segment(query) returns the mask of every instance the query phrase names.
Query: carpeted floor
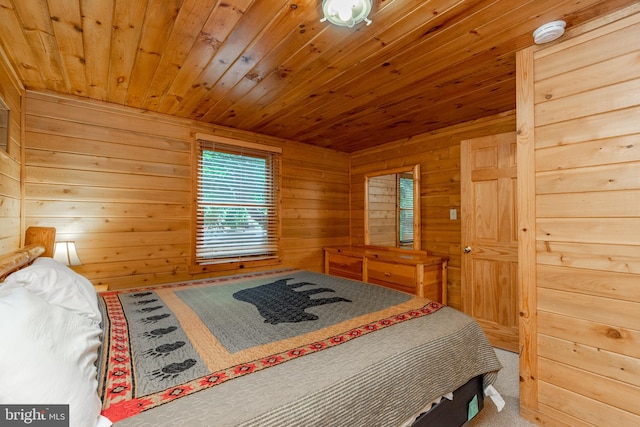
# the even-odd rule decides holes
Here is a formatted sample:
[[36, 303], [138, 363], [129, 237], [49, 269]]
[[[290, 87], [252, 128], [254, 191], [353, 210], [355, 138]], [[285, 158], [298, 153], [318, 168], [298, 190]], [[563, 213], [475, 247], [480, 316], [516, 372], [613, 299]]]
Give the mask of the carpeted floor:
[[519, 365], [518, 354], [506, 351], [500, 349], [496, 349], [496, 353], [504, 368], [499, 372], [497, 380], [494, 386], [501, 395], [505, 401], [505, 407], [498, 413], [496, 406], [490, 398], [485, 398], [485, 405], [483, 411], [465, 425], [465, 427], [528, 427], [536, 425], [525, 420], [519, 416]]

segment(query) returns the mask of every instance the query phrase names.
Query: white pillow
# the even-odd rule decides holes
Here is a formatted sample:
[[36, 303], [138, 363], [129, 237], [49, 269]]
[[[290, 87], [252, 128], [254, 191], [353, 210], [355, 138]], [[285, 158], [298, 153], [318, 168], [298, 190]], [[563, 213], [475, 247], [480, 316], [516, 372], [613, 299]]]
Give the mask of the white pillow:
[[85, 427], [97, 425], [102, 404], [97, 394], [96, 363], [101, 332], [100, 328], [86, 318], [58, 306], [49, 304], [41, 297], [16, 284], [6, 283], [0, 286], [0, 404], [34, 404], [38, 405], [57, 404], [69, 404], [70, 426]]
[[5, 279], [5, 283], [16, 283], [34, 293], [43, 297], [48, 303], [60, 306], [88, 318], [98, 325], [101, 321], [101, 313], [98, 306], [97, 294], [91, 282], [68, 267], [50, 258], [43, 257], [35, 260], [30, 266], [11, 274]]

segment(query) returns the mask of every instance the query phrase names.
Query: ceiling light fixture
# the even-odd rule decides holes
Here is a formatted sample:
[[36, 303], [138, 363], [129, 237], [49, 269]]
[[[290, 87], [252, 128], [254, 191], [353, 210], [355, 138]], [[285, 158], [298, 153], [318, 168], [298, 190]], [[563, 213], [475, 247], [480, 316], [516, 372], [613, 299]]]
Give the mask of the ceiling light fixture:
[[339, 26], [345, 26], [350, 28], [364, 20], [368, 26], [372, 21], [367, 18], [372, 8], [372, 0], [323, 0], [322, 5], [324, 16], [320, 22], [328, 21]]
[[566, 25], [564, 21], [558, 20], [560, 21], [554, 21], [543, 25], [536, 29], [533, 34], [534, 42], [538, 44], [548, 43], [557, 39], [563, 35]]

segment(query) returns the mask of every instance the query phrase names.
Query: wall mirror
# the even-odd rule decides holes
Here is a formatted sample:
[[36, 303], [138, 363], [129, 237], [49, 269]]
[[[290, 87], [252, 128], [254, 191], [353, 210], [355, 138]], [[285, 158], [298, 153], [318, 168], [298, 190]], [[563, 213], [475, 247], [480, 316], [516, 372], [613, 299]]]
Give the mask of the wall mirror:
[[8, 152], [9, 134], [9, 109], [0, 96], [0, 150]]
[[416, 250], [420, 250], [421, 235], [420, 214], [420, 178], [419, 165], [414, 165], [369, 173], [365, 174], [365, 229], [364, 233], [366, 245], [392, 247]]

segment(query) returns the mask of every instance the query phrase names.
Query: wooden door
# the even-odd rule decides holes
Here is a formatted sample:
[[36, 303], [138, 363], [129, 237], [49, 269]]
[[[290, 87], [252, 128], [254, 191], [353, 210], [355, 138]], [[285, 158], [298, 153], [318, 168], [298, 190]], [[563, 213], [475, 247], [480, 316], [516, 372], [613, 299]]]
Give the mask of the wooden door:
[[516, 134], [514, 132], [461, 141], [461, 173], [462, 269], [462, 294], [463, 310], [479, 322], [494, 346], [508, 350], [518, 352], [518, 304], [517, 261], [518, 257], [516, 203]]

